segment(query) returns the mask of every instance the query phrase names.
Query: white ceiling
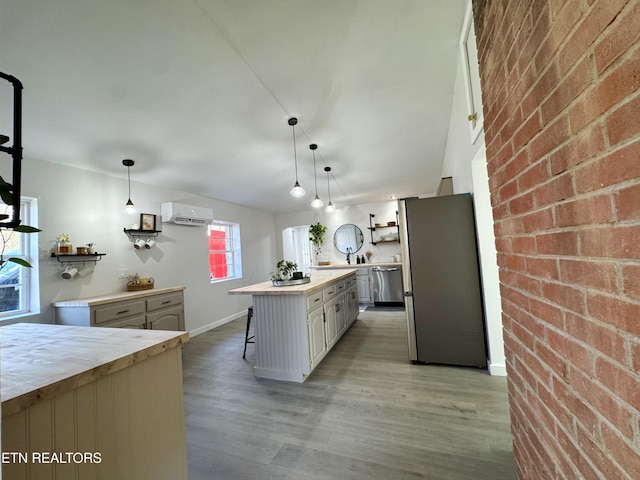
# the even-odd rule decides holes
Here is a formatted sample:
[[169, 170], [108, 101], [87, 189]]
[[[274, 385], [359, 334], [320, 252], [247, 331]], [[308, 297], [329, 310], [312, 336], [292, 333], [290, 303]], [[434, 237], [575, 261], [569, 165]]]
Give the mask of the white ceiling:
[[[24, 157], [45, 160], [126, 178], [122, 158], [135, 159], [131, 180], [171, 188], [278, 213], [305, 210], [314, 195], [313, 165], [309, 143], [317, 143], [318, 195], [326, 202], [327, 182], [323, 167], [332, 166], [331, 197], [337, 206], [389, 200], [390, 195], [407, 196], [433, 193], [438, 185], [447, 132], [466, 0], [0, 0], [0, 70], [19, 78], [24, 85], [23, 114]], [[292, 130], [286, 122], [291, 115], [299, 118], [296, 130], [299, 178], [308, 195], [295, 200], [287, 193], [295, 181]], [[0, 92], [0, 133], [11, 134], [9, 87]]]

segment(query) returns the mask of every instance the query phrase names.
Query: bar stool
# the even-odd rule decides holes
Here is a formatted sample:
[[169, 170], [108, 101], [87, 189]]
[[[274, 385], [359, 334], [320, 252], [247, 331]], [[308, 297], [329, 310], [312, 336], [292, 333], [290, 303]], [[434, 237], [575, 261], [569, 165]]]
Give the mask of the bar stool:
[[249, 336], [250, 327], [251, 319], [253, 316], [253, 306], [249, 306], [251, 307], [248, 307], [247, 316], [246, 330], [244, 347], [243, 358], [245, 360], [247, 344], [250, 343], [255, 343], [254, 339], [255, 335]]

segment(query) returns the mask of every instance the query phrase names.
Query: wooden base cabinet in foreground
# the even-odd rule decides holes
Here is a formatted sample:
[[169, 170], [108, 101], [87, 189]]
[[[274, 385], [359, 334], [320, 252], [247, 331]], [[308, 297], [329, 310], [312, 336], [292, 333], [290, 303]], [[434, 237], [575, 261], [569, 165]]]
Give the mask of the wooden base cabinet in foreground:
[[1, 328], [2, 449], [21, 455], [2, 459], [2, 480], [49, 479], [92, 480], [107, 479], [164, 480], [187, 480], [187, 468], [184, 411], [182, 383], [182, 344], [188, 340], [187, 332], [150, 331], [146, 332], [56, 325], [18, 324]]
[[253, 303], [256, 346], [255, 376], [280, 380], [303, 382], [355, 320], [359, 314], [355, 270], [343, 270], [341, 271], [313, 272], [311, 283], [293, 287], [273, 287], [267, 282], [230, 291], [233, 294], [251, 294]]
[[90, 326], [160, 330], [185, 331], [183, 287], [171, 287], [173, 288], [153, 289], [136, 292], [128, 292], [105, 296], [58, 302], [54, 302], [56, 323], [63, 325]]

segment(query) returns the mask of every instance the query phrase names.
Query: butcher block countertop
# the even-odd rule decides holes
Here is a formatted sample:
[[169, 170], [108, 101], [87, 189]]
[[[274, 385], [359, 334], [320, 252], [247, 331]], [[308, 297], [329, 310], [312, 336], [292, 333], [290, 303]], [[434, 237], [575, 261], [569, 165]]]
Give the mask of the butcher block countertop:
[[347, 277], [357, 271], [354, 269], [342, 269], [338, 270], [333, 270], [315, 271], [310, 275], [311, 281], [305, 284], [279, 287], [273, 286], [271, 281], [264, 282], [231, 290], [230, 289], [229, 294], [264, 295], [305, 295], [323, 288], [331, 283]]
[[58, 325], [21, 323], [0, 328], [0, 340], [1, 368], [0, 373], [2, 416], [6, 417], [29, 407], [39, 401], [86, 384], [176, 347], [189, 340], [188, 332], [117, 329], [119, 328], [92, 328]]
[[185, 290], [185, 286], [175, 286], [177, 287], [159, 288], [155, 288], [144, 290], [128, 292], [121, 292], [105, 295], [81, 299], [77, 299], [66, 301], [59, 301], [52, 304], [55, 307], [89, 307], [120, 301], [134, 299], [140, 297], [147, 297], [150, 295], [155, 295]]

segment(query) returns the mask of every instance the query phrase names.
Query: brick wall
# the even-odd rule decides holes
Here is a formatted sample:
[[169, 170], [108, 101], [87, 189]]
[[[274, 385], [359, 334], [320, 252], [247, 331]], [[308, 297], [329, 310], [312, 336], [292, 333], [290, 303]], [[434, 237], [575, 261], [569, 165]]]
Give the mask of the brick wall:
[[518, 479], [640, 479], [640, 89], [640, 0], [473, 0], [482, 81], [487, 153], [500, 275], [512, 425]]

